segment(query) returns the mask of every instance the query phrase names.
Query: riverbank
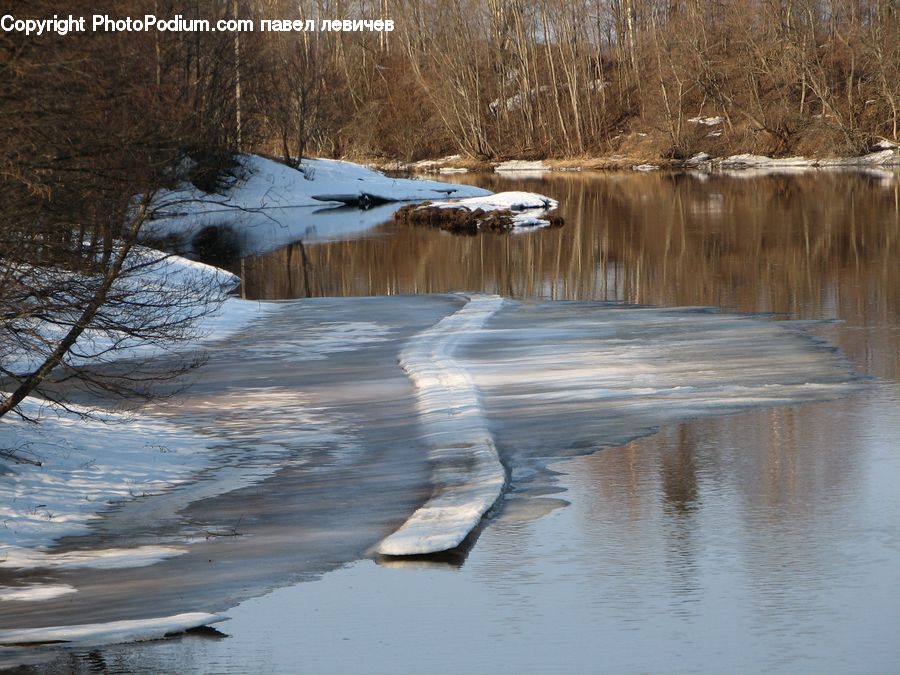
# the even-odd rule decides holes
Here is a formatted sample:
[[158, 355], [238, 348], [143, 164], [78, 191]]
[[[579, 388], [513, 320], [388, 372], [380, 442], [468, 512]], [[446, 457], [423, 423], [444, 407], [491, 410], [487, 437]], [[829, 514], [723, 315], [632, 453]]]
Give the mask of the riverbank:
[[705, 152], [699, 152], [688, 158], [680, 159], [667, 158], [651, 153], [612, 153], [608, 155], [542, 159], [522, 158], [487, 160], [457, 154], [438, 158], [408, 162], [397, 160], [370, 159], [362, 161], [383, 171], [451, 175], [461, 173], [489, 171], [520, 174], [529, 173], [536, 174], [553, 171], [618, 171], [625, 170], [650, 171], [659, 169], [678, 170], [690, 169], [710, 172], [749, 169], [760, 169], [792, 171], [859, 168], [900, 167], [900, 143], [878, 138], [867, 153], [856, 157], [834, 155], [773, 157], [749, 153], [715, 156]]
[[[112, 410], [113, 402], [101, 399], [63, 408], [29, 396], [20, 407], [24, 419], [11, 415], [0, 418], [0, 498], [6, 502], [0, 511], [0, 570], [104, 564], [93, 557], [71, 561], [64, 556], [47, 556], [55, 540], [85, 534], [101, 519], [101, 512], [127, 501], [157, 495], [192, 480], [212, 463], [210, 440], [152, 414], [125, 414]], [[150, 244], [210, 258], [261, 253], [310, 236], [317, 226], [323, 238], [355, 236], [387, 218], [401, 203], [462, 197], [490, 199], [492, 192], [474, 186], [432, 181], [393, 178], [349, 162], [305, 158], [299, 169], [255, 155], [237, 155], [232, 172], [214, 192], [206, 192], [185, 179], [176, 188], [158, 192], [153, 202], [153, 214], [141, 236]], [[224, 269], [137, 245], [114, 288], [134, 289], [133, 302], [167, 303], [168, 319], [185, 324], [183, 339], [175, 344], [158, 344], [125, 334], [89, 327], [73, 348], [76, 355], [99, 350], [98, 366], [199, 352], [263, 320], [277, 305], [246, 301], [232, 294], [242, 280]], [[5, 352], [2, 367], [13, 373], [28, 373], [42, 362], [24, 346]], [[46, 586], [19, 584], [7, 588], [0, 584], [0, 600], [40, 600], [52, 597]], [[319, 336], [305, 349], [338, 349], [368, 335], [336, 330]], [[344, 208], [337, 197], [364, 194], [380, 197], [388, 209]], [[60, 329], [49, 319], [32, 327], [44, 342], [51, 343]], [[127, 566], [128, 550], [100, 556]], [[52, 593], [65, 595], [70, 590], [63, 586]], [[139, 564], [149, 564], [139, 550]], [[73, 356], [76, 367], [86, 359]], [[179, 169], [189, 175], [190, 165]]]

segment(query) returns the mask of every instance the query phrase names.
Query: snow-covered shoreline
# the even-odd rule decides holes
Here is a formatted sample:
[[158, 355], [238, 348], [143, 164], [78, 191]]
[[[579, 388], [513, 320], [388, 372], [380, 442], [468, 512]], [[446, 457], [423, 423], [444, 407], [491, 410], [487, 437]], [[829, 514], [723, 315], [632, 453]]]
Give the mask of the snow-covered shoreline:
[[[44, 568], [67, 564], [75, 566], [126, 566], [151, 564], [160, 557], [138, 548], [95, 556], [48, 558], [46, 552], [57, 539], [84, 533], [113, 504], [165, 491], [186, 483], [211, 463], [211, 440], [155, 416], [71, 405], [65, 411], [37, 397], [28, 397], [18, 406], [27, 420], [11, 414], [0, 419], [0, 503], [0, 568]], [[171, 318], [192, 322], [189, 340], [164, 345], [108, 331], [87, 330], [76, 342], [73, 354], [101, 354], [93, 361], [96, 366], [129, 359], [145, 360], [178, 352], [193, 353], [210, 343], [224, 339], [271, 311], [275, 305], [246, 301], [226, 294], [240, 282], [232, 273], [201, 263], [136, 245], [125, 268], [137, 270], [122, 277], [117, 284], [136, 301], [153, 302], [155, 289], [178, 296], [180, 305], [171, 308]], [[30, 372], [43, 358], [40, 354], [19, 352], [12, 352], [3, 366], [14, 372]], [[0, 599], [42, 599], [42, 589], [20, 589], [14, 594], [0, 595]], [[36, 334], [49, 341], [65, 324], [34, 325]], [[72, 363], [86, 362], [84, 356], [73, 356]]]
[[196, 628], [229, 620], [225, 615], [200, 612], [191, 612], [172, 616], [89, 624], [83, 624], [32, 629], [0, 630], [0, 645], [18, 645], [58, 643], [66, 643], [74, 646], [81, 645], [93, 646], [126, 642], [137, 642], [157, 640]]
[[486, 171], [495, 172], [505, 177], [521, 179], [538, 179], [552, 172], [604, 170], [628, 170], [645, 171], [659, 169], [675, 170], [688, 169], [704, 171], [709, 173], [763, 170], [796, 172], [822, 170], [848, 170], [872, 168], [900, 169], [900, 144], [884, 140], [872, 147], [872, 152], [858, 156], [788, 157], [774, 157], [744, 153], [726, 156], [713, 156], [701, 152], [685, 160], [655, 159], [618, 154], [562, 159], [528, 160], [508, 160], [484, 162], [468, 161], [458, 155], [412, 163], [388, 162], [383, 165], [384, 169], [425, 174], [438, 174]]
[[[150, 565], [180, 554], [190, 546], [138, 546], [72, 554], [49, 554], [48, 549], [60, 536], [85, 532], [111, 503], [169, 490], [189, 482], [210, 464], [210, 441], [186, 429], [152, 416], [108, 417], [106, 424], [64, 415], [45, 419], [43, 427], [32, 427], [17, 419], [0, 419], [0, 447], [18, 447], [28, 457], [44, 461], [5, 467], [15, 494], [3, 516], [6, 531], [0, 530], [0, 566], [12, 569]], [[616, 399], [613, 385], [634, 375], [621, 370], [622, 353], [597, 351], [595, 372], [584, 373], [585, 348], [578, 348], [569, 358], [567, 374], [546, 353], [567, 340], [547, 340], [548, 333], [518, 331], [522, 358], [508, 358], [508, 373], [473, 369], [454, 353], [455, 344], [477, 334], [505, 302], [497, 296], [476, 296], [468, 306], [414, 335], [400, 354], [400, 364], [418, 387], [419, 419], [430, 442], [435, 468], [433, 483], [445, 489], [412, 515], [395, 534], [382, 541], [379, 552], [390, 555], [412, 555], [445, 550], [459, 544], [489, 510], [503, 490], [506, 475], [488, 428], [480, 394], [506, 376], [517, 383], [523, 370], [532, 374], [530, 381], [543, 384], [552, 377], [584, 387], [586, 401]], [[633, 398], [665, 395], [692, 413], [701, 407], [777, 404], [819, 395], [816, 391], [771, 389], [735, 391], [725, 405], [722, 391], [681, 386], [681, 364], [673, 364], [671, 385], [661, 389], [656, 383], [624, 394]], [[208, 317], [207, 340], [225, 337], [275, 307], [227, 298], [216, 316]], [[14, 586], [0, 590], [0, 602], [42, 601], [76, 593], [76, 588], [62, 584], [39, 585], [17, 579]], [[521, 195], [511, 201], [489, 197], [464, 199], [465, 204], [531, 208], [549, 207], [546, 202], [529, 206]], [[218, 277], [221, 271], [171, 257], [171, 281], [191, 268]], [[112, 623], [80, 626], [87, 641], [95, 641]], [[365, 340], [383, 339], [385, 332], [375, 325], [355, 327], [367, 330]], [[641, 355], [646, 363], [658, 363], [666, 345]], [[282, 348], [296, 349], [293, 343], [271, 344], [269, 359]], [[556, 405], [572, 396], [562, 385], [555, 394]], [[597, 373], [605, 373], [610, 383], [603, 392], [597, 385]], [[42, 402], [31, 399], [24, 403], [39, 416]], [[271, 404], [271, 392], [263, 392], [255, 407]], [[131, 626], [115, 639], [137, 639]], [[191, 215], [184, 214], [181, 226], [192, 226]], [[328, 325], [326, 339], [333, 340], [335, 329]], [[206, 623], [213, 614], [201, 614], [197, 620]], [[821, 396], [834, 395], [825, 385]], [[636, 400], [634, 410], [649, 403]], [[581, 312], [569, 320], [584, 321]], [[237, 219], [233, 225], [241, 228], [247, 224]], [[234, 283], [230, 274], [222, 283]], [[267, 246], [276, 240], [263, 238]]]
[[[237, 158], [239, 178], [220, 194], [209, 194], [184, 181], [179, 188], [159, 193], [154, 202], [154, 214], [143, 230], [143, 236], [150, 240], [165, 240], [180, 252], [190, 253], [198, 235], [211, 228], [221, 231], [239, 255], [255, 255], [267, 252], [296, 241], [324, 241], [358, 236], [375, 226], [386, 221], [404, 202], [487, 196], [491, 192], [472, 186], [427, 180], [391, 177], [364, 166], [339, 160], [305, 159], [298, 169], [255, 155], [242, 155]], [[374, 198], [377, 205], [372, 208], [347, 208], [340, 199], [363, 193]]]

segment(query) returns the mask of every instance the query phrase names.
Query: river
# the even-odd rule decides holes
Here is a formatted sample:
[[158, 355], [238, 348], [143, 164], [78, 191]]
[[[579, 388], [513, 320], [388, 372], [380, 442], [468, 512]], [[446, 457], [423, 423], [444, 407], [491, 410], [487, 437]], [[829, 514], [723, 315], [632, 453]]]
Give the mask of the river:
[[[79, 573], [73, 585], [100, 593], [109, 584], [131, 589], [132, 611], [85, 601], [85, 612], [117, 619], [149, 602], [173, 611], [225, 608], [232, 621], [218, 625], [223, 634], [64, 652], [41, 671], [172, 672], [613, 672], [684, 671], [891, 672], [900, 667], [900, 490], [900, 174], [880, 171], [785, 174], [549, 174], [539, 177], [461, 176], [491, 190], [534, 190], [559, 200], [566, 226], [522, 235], [458, 236], [386, 223], [355, 239], [302, 243], [230, 263], [244, 277], [243, 297], [264, 300], [307, 298], [211, 352], [210, 368], [170, 415], [221, 438], [224, 458], [192, 495], [157, 500], [152, 531], [125, 506], [109, 516], [106, 532], [131, 532], [131, 542], [165, 542], [233, 525], [236, 536], [207, 537], [193, 552], [138, 571]], [[484, 413], [509, 474], [507, 492], [468, 548], [452, 561], [379, 559], [370, 548], [426, 498], [430, 471], [413, 388], [395, 362], [404, 344], [463, 305], [459, 292], [505, 298], [484, 340], [457, 353], [484, 399]], [[316, 349], [323, 324], [348, 332], [349, 347]], [[244, 383], [239, 393], [222, 391], [237, 375]]]

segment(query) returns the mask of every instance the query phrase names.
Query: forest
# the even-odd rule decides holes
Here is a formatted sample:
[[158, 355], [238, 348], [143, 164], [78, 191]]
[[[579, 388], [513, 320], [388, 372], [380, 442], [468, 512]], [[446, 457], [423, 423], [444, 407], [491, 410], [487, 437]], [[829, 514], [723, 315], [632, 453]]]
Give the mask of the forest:
[[[58, 11], [84, 15], [182, 17], [182, 21], [249, 18], [258, 30], [235, 33], [185, 31], [93, 32], [63, 36], [2, 33], [4, 145], [15, 149], [3, 161], [16, 165], [21, 147], [30, 158], [63, 147], [52, 167], [73, 160], [74, 144], [89, 147], [92, 162], [135, 162], [144, 172], [167, 162], [166, 150], [188, 150], [208, 161], [239, 149], [295, 159], [305, 154], [333, 157], [416, 160], [456, 153], [472, 158], [565, 158], [616, 154], [650, 158], [684, 158], [701, 151], [717, 156], [729, 153], [849, 155], [863, 153], [877, 136], [897, 140], [900, 123], [900, 8], [895, 0], [248, 0], [172, 2], [165, 0], [131, 0], [115, 4], [30, 2], [27, 15], [43, 19]], [[392, 22], [393, 31], [259, 31], [262, 20], [375, 19]]]

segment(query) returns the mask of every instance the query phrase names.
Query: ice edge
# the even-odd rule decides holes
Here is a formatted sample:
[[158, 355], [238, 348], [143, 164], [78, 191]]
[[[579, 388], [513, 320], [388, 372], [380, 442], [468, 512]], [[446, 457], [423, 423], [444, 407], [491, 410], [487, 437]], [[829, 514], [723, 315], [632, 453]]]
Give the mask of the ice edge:
[[400, 354], [400, 364], [416, 386], [418, 411], [425, 438], [429, 439], [429, 456], [432, 462], [432, 481], [434, 492], [427, 502], [412, 514], [400, 528], [381, 542], [375, 551], [380, 554], [394, 556], [426, 555], [457, 548], [501, 495], [507, 477], [484, 418], [478, 391], [468, 372], [452, 357], [457, 345], [481, 327], [502, 306], [503, 298], [491, 295], [468, 296], [464, 307], [411, 338]]
[[169, 635], [228, 620], [226, 615], [194, 612], [158, 618], [119, 621], [28, 629], [0, 630], [0, 645], [22, 645], [26, 644], [69, 643], [110, 644], [161, 639]]

